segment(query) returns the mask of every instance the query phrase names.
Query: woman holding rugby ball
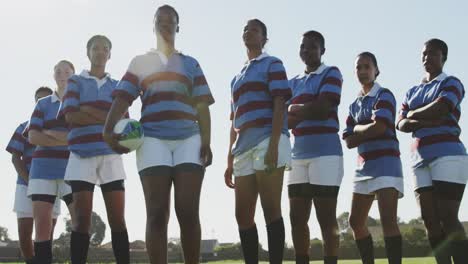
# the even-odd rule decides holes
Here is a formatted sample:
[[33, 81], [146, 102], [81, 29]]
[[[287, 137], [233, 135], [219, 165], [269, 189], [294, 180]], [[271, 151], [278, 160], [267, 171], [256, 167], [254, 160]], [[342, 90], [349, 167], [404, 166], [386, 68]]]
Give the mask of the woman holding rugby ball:
[[145, 197], [147, 218], [146, 233], [146, 245], [151, 263], [167, 263], [167, 227], [169, 218], [171, 189], [174, 185], [175, 209], [181, 232], [181, 240], [185, 263], [198, 263], [200, 255], [201, 228], [199, 218], [199, 201], [205, 168], [211, 164], [212, 156], [210, 146], [211, 125], [209, 107], [214, 101], [202, 70], [197, 60], [176, 50], [175, 45], [175, 37], [179, 30], [179, 16], [176, 10], [167, 4], [158, 8], [154, 17], [154, 28], [157, 46], [145, 54], [137, 56], [131, 61], [128, 69], [113, 95], [114, 99], [104, 129], [104, 138], [112, 148], [120, 152], [127, 150], [118, 145], [117, 137], [113, 132], [114, 126], [136, 98], [140, 97], [142, 101], [141, 121], [145, 136], [142, 146], [137, 150], [137, 164]]

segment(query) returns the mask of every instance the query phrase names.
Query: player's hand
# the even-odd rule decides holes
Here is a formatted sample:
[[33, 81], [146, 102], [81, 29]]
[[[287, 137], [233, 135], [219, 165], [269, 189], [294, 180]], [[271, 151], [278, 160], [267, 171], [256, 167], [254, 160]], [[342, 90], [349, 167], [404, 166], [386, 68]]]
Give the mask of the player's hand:
[[118, 142], [120, 138], [120, 135], [118, 134], [106, 132], [104, 132], [103, 135], [103, 140], [110, 146], [112, 150], [116, 152], [116, 153], [123, 154], [130, 152], [130, 151], [128, 148], [121, 146]]
[[264, 160], [265, 168], [265, 172], [269, 174], [269, 173], [273, 172], [273, 170], [277, 168], [278, 158], [278, 146], [274, 144], [270, 143], [266, 153], [265, 156]]
[[233, 171], [233, 167], [229, 167], [225, 170], [224, 177], [226, 186], [232, 189], [236, 186], [235, 185], [232, 179]]
[[200, 149], [200, 157], [202, 164], [206, 167], [210, 166], [212, 163], [212, 152], [210, 146], [211, 145], [202, 145]]

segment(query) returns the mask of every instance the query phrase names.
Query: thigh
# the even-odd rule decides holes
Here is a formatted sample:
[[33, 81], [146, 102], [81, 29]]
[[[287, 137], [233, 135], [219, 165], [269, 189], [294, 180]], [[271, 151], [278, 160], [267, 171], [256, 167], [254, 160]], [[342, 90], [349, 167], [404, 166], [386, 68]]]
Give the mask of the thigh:
[[201, 191], [204, 174], [204, 170], [202, 166], [197, 164], [190, 164], [186, 163], [184, 164], [180, 164], [173, 169], [175, 169], [174, 176], [174, 197], [176, 210], [179, 208], [184, 208], [188, 209], [192, 208], [198, 210]]
[[150, 172], [154, 173], [150, 175], [141, 176], [140, 178], [143, 189], [145, 199], [147, 214], [151, 214], [155, 211], [163, 210], [165, 211], [169, 211], [170, 200], [170, 196], [172, 184], [172, 178], [170, 170], [165, 170], [162, 167], [160, 171], [156, 168]]
[[291, 197], [289, 198], [290, 210], [290, 216], [292, 227], [293, 229], [295, 223], [303, 223], [307, 224], [309, 220], [312, 206], [312, 199], [310, 198], [295, 197]]
[[331, 197], [319, 196], [313, 198], [313, 202], [315, 207], [317, 219], [322, 226], [325, 223], [332, 223], [336, 222], [336, 214], [337, 200], [335, 197]]
[[355, 193], [353, 193], [351, 209], [350, 218], [350, 223], [355, 222], [355, 223], [364, 224], [367, 222], [367, 218], [371, 207], [374, 200], [374, 195], [370, 195]]
[[235, 204], [236, 216], [240, 228], [250, 228], [254, 218], [258, 194], [257, 184], [255, 174], [251, 174], [235, 178]]
[[278, 168], [274, 170], [270, 173], [266, 173], [263, 171], [257, 171], [256, 176], [257, 182], [257, 186], [263, 208], [270, 208], [274, 210], [281, 210], [281, 200], [283, 185], [284, 166], [283, 168]]
[[397, 213], [398, 203], [399, 191], [393, 188], [386, 188], [375, 191], [377, 197], [380, 215], [382, 221], [386, 221], [387, 220], [392, 222], [396, 222], [397, 220]]

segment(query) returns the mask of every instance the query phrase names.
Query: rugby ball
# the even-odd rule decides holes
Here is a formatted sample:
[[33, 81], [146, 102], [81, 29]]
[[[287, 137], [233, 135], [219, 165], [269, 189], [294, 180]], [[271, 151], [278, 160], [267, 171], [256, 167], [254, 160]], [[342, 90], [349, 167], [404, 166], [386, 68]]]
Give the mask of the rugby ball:
[[128, 148], [131, 151], [138, 149], [142, 143], [144, 135], [143, 128], [140, 122], [136, 120], [127, 118], [128, 119], [122, 119], [118, 121], [113, 130], [115, 134], [119, 135], [119, 144], [124, 147]]

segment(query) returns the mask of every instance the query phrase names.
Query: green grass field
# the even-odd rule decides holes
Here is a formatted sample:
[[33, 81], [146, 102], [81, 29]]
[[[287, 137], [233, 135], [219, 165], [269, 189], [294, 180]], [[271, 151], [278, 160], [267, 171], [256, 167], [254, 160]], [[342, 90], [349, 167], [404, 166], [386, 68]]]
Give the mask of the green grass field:
[[[428, 257], [426, 258], [407, 258], [403, 259], [403, 264], [436, 264], [436, 263], [433, 257]], [[221, 261], [217, 262], [209, 262], [209, 264], [241, 264], [244, 262], [242, 261]], [[361, 260], [339, 260], [338, 263], [341, 264], [361, 264]], [[388, 263], [387, 259], [377, 259], [375, 263], [376, 264], [388, 264]], [[323, 264], [323, 261], [311, 261], [310, 264]], [[290, 261], [287, 261], [282, 263], [286, 264], [294, 264], [294, 262]], [[267, 262], [261, 262], [259, 263], [265, 264], [269, 263]]]
[[[425, 258], [407, 258], [403, 259], [403, 264], [436, 264], [436, 263], [433, 257], [427, 257]], [[244, 262], [242, 261], [221, 261], [217, 262], [207, 262], [210, 264], [241, 264]], [[360, 260], [339, 260], [338, 264], [361, 264]], [[386, 259], [377, 259], [375, 263], [376, 264], [386, 264], [388, 263]], [[321, 264], [324, 262], [322, 261], [313, 261], [309, 263], [312, 264]], [[285, 261], [284, 264], [294, 264], [294, 262], [290, 261]], [[269, 263], [267, 262], [261, 262], [259, 263], [265, 264]], [[8, 263], [11, 264], [22, 264], [20, 263]]]

